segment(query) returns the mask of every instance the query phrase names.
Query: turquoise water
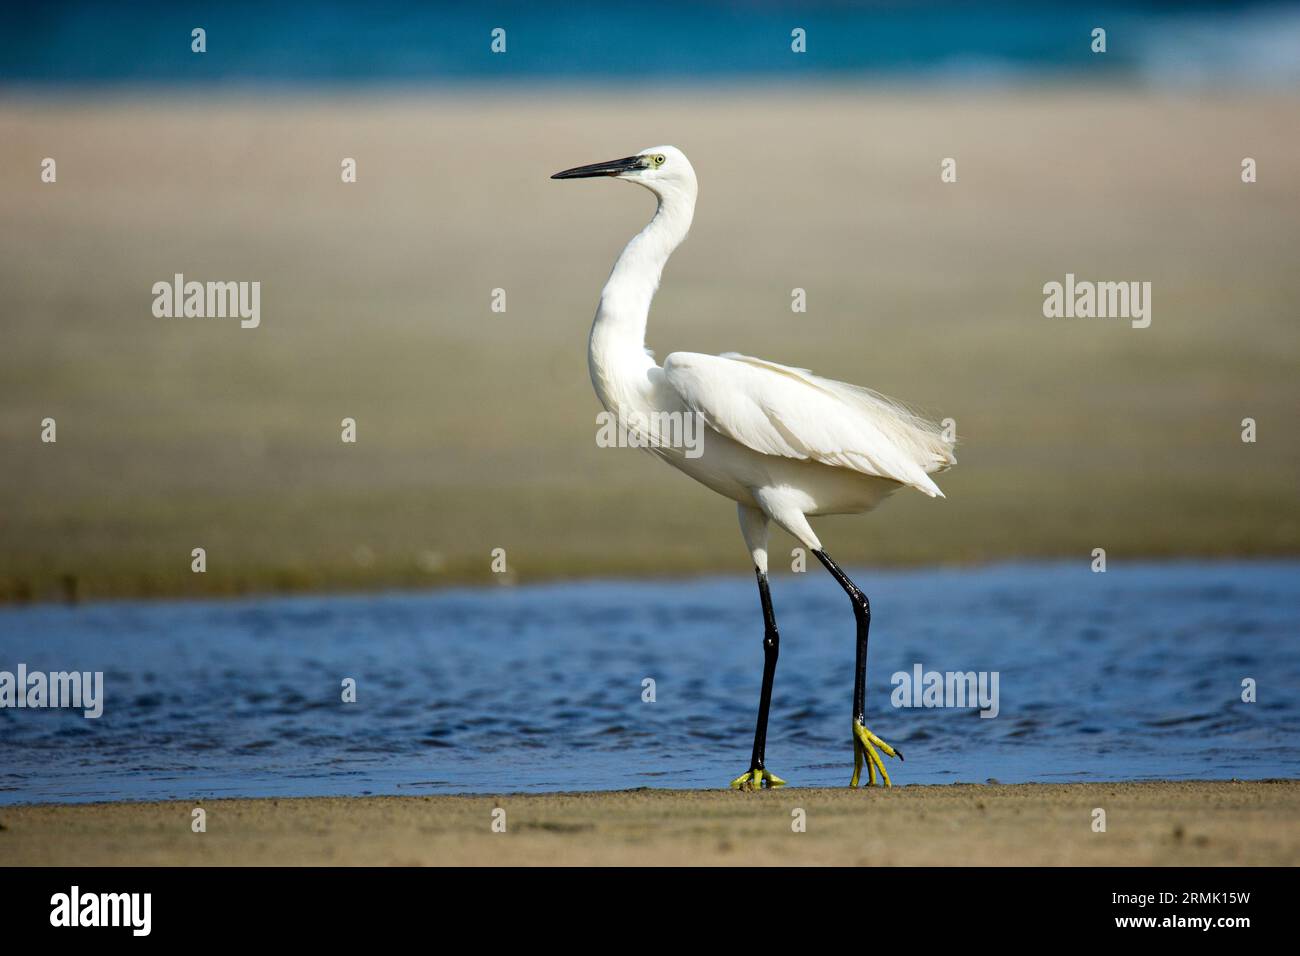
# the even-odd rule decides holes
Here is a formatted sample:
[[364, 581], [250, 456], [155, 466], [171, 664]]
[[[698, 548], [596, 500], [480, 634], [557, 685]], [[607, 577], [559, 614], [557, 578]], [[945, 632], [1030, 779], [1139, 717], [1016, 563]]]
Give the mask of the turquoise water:
[[[761, 672], [761, 619], [752, 578], [738, 576], [684, 581], [599, 582], [380, 596], [34, 606], [0, 611], [0, 670], [104, 671], [104, 714], [95, 721], [68, 710], [0, 709], [0, 803], [274, 795], [406, 794], [720, 786], [747, 767]], [[1006, 564], [967, 570], [856, 571], [874, 606], [868, 698], [869, 726], [905, 751], [906, 763], [889, 762], [896, 783], [1300, 776], [1300, 562], [1117, 564], [1098, 575], [1083, 561], [1070, 564]], [[854, 631], [848, 600], [826, 574], [774, 577], [773, 591], [782, 637], [768, 746], [768, 765], [793, 785], [843, 785], [852, 771], [849, 737]], [[927, 670], [998, 672], [999, 714], [983, 720], [973, 707], [895, 708], [890, 675], [918, 664]], [[1240, 701], [1244, 678], [1257, 681], [1257, 703]], [[341, 702], [341, 681], [356, 680], [357, 702]], [[643, 701], [644, 679], [654, 680], [655, 702]]]
[[[1214, 82], [1249, 86], [1293, 84], [1300, 68], [1300, 20], [1295, 3], [1134, 3], [1048, 4], [889, 0], [855, 4], [834, 0], [657, 0], [653, 3], [612, 3], [587, 0], [558, 4], [500, 0], [492, 5], [381, 0], [361, 4], [332, 0], [207, 4], [152, 0], [123, 4], [57, 0], [13, 6], [0, 37], [0, 80], [25, 84], [123, 87], [255, 85], [262, 92], [278, 83], [340, 86], [558, 80], [615, 91], [672, 80], [714, 81], [753, 77], [779, 80], [872, 78], [997, 83], [1028, 76], [1171, 84]], [[1109, 32], [1105, 55], [1092, 52], [1092, 31], [1100, 26]], [[191, 52], [191, 29], [206, 29], [206, 53]], [[505, 51], [492, 53], [491, 30], [505, 30]], [[793, 55], [791, 32], [804, 30], [805, 52]]]

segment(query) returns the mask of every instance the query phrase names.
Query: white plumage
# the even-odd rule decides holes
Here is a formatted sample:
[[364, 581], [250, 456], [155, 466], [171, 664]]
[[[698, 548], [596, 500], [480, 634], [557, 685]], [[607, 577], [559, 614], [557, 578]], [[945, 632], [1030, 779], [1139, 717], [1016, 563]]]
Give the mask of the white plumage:
[[755, 451], [850, 469], [869, 476], [891, 479], [935, 497], [943, 494], [928, 475], [956, 463], [949, 444], [942, 439], [939, 429], [892, 400], [864, 388], [816, 376], [808, 370], [790, 367], [731, 352], [718, 356], [681, 352], [668, 355], [663, 368], [665, 378], [691, 410], [701, 414], [709, 427]]
[[767, 571], [767, 520], [775, 521], [808, 547], [820, 551], [821, 544], [806, 520], [808, 516], [868, 511], [899, 486], [910, 486], [932, 497], [943, 494], [930, 476], [956, 463], [951, 446], [938, 426], [872, 390], [816, 376], [809, 371], [734, 353], [719, 356], [677, 351], [658, 366], [644, 344], [648, 311], [666, 261], [690, 230], [698, 188], [693, 168], [681, 150], [663, 145], [622, 160], [566, 171], [557, 177], [608, 175], [640, 184], [655, 194], [659, 203], [651, 222], [630, 241], [616, 262], [601, 295], [589, 343], [589, 364], [596, 393], [606, 408], [627, 421], [652, 421], [661, 413], [700, 415], [708, 428], [700, 457], [691, 459], [672, 447], [654, 447], [654, 453], [739, 505], [742, 530], [759, 570]]

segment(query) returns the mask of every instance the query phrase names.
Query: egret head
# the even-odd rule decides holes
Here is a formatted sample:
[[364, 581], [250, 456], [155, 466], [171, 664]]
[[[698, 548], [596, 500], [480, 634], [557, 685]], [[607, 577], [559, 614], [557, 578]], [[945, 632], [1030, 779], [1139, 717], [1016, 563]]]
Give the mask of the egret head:
[[662, 199], [672, 196], [688, 197], [693, 203], [697, 190], [697, 183], [694, 170], [684, 153], [675, 147], [666, 145], [647, 149], [628, 157], [569, 169], [553, 174], [552, 179], [611, 177], [636, 183], [649, 189]]

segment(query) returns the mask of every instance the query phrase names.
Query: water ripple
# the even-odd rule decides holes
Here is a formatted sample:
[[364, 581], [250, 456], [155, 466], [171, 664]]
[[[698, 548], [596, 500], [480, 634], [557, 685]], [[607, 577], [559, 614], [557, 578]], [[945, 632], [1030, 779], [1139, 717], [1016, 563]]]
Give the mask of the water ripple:
[[[409, 595], [43, 606], [0, 610], [0, 670], [103, 670], [107, 701], [98, 721], [70, 711], [0, 709], [0, 802], [288, 795], [625, 788], [646, 780], [673, 787], [719, 786], [746, 768], [763, 661], [752, 579], [741, 576], [684, 581], [592, 582]], [[906, 750], [907, 762], [892, 768], [899, 783], [1177, 777], [1283, 777], [1300, 775], [1300, 562], [1169, 563], [1128, 566], [1097, 576], [1082, 564], [1006, 564], [970, 570], [864, 571], [855, 574], [874, 606], [868, 700], [870, 726]], [[812, 573], [774, 578], [773, 591], [783, 638], [769, 733], [768, 764], [796, 784], [843, 785], [852, 769], [849, 740], [854, 628], [842, 594], [826, 576]], [[999, 673], [999, 714], [984, 720], [975, 707], [892, 707], [891, 674], [923, 670]], [[1242, 703], [1242, 681], [1256, 680], [1259, 703]], [[341, 699], [346, 678], [356, 681], [356, 703]]]

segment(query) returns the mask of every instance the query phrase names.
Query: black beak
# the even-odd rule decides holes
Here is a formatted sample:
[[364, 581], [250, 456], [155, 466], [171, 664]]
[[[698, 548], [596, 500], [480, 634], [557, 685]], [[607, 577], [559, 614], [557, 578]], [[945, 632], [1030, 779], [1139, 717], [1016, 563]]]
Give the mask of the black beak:
[[644, 168], [646, 158], [642, 156], [632, 156], [625, 158], [577, 167], [562, 171], [552, 175], [551, 179], [589, 178], [601, 176], [616, 176], [622, 173]]

